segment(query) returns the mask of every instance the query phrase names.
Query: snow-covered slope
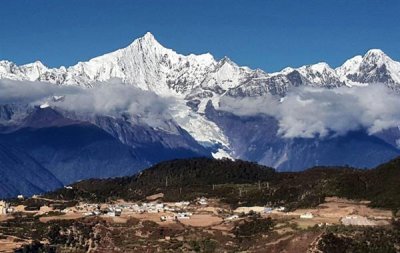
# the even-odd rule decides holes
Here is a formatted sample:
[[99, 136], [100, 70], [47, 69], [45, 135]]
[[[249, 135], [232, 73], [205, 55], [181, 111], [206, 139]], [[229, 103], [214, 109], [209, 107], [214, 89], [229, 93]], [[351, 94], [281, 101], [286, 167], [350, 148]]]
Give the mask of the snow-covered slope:
[[57, 85], [75, 85], [87, 88], [93, 88], [101, 82], [117, 78], [128, 85], [132, 85], [144, 90], [152, 91], [161, 96], [174, 96], [179, 102], [171, 113], [177, 123], [191, 134], [197, 141], [206, 145], [220, 144], [225, 150], [229, 150], [229, 141], [218, 126], [203, 115], [207, 104], [211, 100], [215, 106], [222, 96], [243, 97], [254, 97], [269, 94], [280, 96], [284, 96], [291, 87], [306, 86], [329, 88], [344, 86], [366, 85], [379, 82], [385, 84], [394, 90], [400, 91], [400, 63], [393, 60], [380, 50], [374, 49], [369, 51], [363, 56], [357, 56], [348, 60], [341, 66], [335, 69], [330, 67], [327, 63], [319, 63], [298, 68], [286, 68], [279, 72], [273, 73], [268, 73], [262, 70], [239, 66], [226, 57], [218, 61], [209, 53], [198, 55], [183, 55], [162, 46], [151, 33], [147, 33], [142, 37], [137, 39], [127, 47], [92, 59], [86, 62], [80, 62], [73, 66], [56, 68], [48, 68], [38, 61], [33, 63], [19, 66], [9, 61], [0, 61], [0, 79], [5, 78], [15, 80], [42, 81], [53, 83]]
[[27, 80], [32, 81], [39, 80], [43, 74], [48, 73], [46, 72], [51, 71], [39, 61], [36, 61], [36, 62], [18, 66], [12, 62], [4, 60], [0, 61], [0, 79], [23, 80]]

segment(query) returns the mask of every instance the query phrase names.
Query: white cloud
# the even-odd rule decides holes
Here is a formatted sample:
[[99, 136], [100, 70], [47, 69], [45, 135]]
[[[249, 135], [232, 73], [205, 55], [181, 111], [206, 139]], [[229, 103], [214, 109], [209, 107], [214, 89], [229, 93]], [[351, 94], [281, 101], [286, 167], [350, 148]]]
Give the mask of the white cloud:
[[[108, 82], [102, 83], [99, 87], [88, 89], [71, 86], [58, 86], [51, 84], [40, 82], [27, 82], [4, 80], [0, 80], [0, 104], [13, 103], [22, 103], [34, 105], [40, 105], [46, 102], [53, 106], [69, 111], [92, 114], [119, 115], [126, 113], [139, 119], [143, 122], [155, 127], [163, 125], [165, 121], [171, 119], [169, 112], [170, 108], [176, 101], [171, 98], [162, 98], [152, 92], [144, 91], [134, 87], [122, 84], [112, 79], [112, 85]], [[64, 100], [56, 102], [51, 99], [54, 96], [65, 96]]]
[[316, 136], [325, 137], [329, 135], [342, 135], [350, 131], [365, 128], [371, 134], [378, 132], [384, 129], [398, 126], [400, 122], [400, 96], [389, 89], [382, 85], [371, 85], [367, 87], [357, 87], [349, 88], [345, 87], [333, 89], [322, 89], [307, 87], [296, 88], [290, 91], [286, 97], [280, 101], [276, 98], [272, 96], [261, 97], [257, 98], [245, 98], [241, 99], [223, 98], [220, 103], [220, 109], [232, 112], [238, 115], [250, 115], [265, 114], [275, 117], [279, 122], [279, 133], [284, 137], [291, 138], [296, 137], [311, 138]]
[[[239, 99], [228, 97], [223, 97], [220, 102], [220, 109], [242, 116], [265, 114], [275, 117], [279, 122], [279, 132], [283, 137], [292, 138], [296, 137], [311, 138], [317, 136], [324, 137], [334, 135], [343, 135], [352, 130], [366, 129], [372, 134], [391, 127], [397, 127], [400, 122], [400, 96], [382, 85], [372, 85], [365, 87], [326, 89], [303, 87], [291, 90], [284, 99], [268, 95], [261, 97], [251, 97]], [[143, 122], [155, 127], [162, 127], [166, 120], [172, 119], [170, 111], [177, 104], [173, 98], [162, 98], [154, 93], [141, 90], [132, 86], [124, 85], [117, 80], [103, 83], [96, 88], [86, 89], [73, 86], [60, 86], [39, 82], [27, 82], [4, 80], [0, 80], [0, 103], [22, 103], [34, 105], [39, 105], [47, 102], [51, 105], [69, 111], [92, 114], [120, 115], [124, 113], [131, 115]], [[65, 100], [56, 102], [50, 99], [54, 96], [65, 96]]]

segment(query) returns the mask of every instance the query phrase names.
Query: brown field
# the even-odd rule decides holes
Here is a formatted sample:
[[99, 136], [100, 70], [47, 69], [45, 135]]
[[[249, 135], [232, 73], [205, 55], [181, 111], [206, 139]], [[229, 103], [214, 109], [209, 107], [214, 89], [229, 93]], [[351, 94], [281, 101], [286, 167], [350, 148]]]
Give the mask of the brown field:
[[0, 222], [3, 221], [10, 220], [8, 219], [13, 219], [14, 217], [10, 215], [0, 215]]
[[25, 243], [29, 243], [31, 241], [17, 240], [17, 238], [10, 236], [9, 236], [5, 239], [0, 239], [0, 251], [1, 253], [5, 253], [14, 252], [15, 250], [16, 249], [20, 247]]
[[[364, 201], [357, 202], [339, 198], [334, 197], [330, 197], [325, 199], [325, 203], [321, 204], [315, 208], [305, 209], [298, 209], [292, 212], [284, 213], [279, 213], [275, 212], [269, 215], [274, 218], [291, 218], [291, 223], [296, 223], [300, 228], [304, 228], [311, 227], [320, 223], [339, 224], [341, 223], [340, 218], [350, 215], [356, 215], [363, 216], [367, 217], [371, 219], [382, 220], [376, 224], [383, 225], [388, 223], [385, 221], [391, 219], [392, 215], [391, 211], [379, 209], [371, 208], [367, 206], [368, 202]], [[309, 219], [300, 219], [299, 217], [300, 215], [308, 212], [313, 214], [315, 218]]]
[[196, 227], [208, 227], [213, 226], [219, 224], [223, 221], [223, 219], [219, 217], [207, 214], [193, 214], [190, 219], [184, 219], [180, 220], [181, 223], [185, 225]]
[[52, 220], [67, 220], [78, 219], [84, 217], [86, 217], [81, 213], [68, 213], [68, 214], [56, 216], [42, 217], [39, 218], [40, 221], [45, 223]]

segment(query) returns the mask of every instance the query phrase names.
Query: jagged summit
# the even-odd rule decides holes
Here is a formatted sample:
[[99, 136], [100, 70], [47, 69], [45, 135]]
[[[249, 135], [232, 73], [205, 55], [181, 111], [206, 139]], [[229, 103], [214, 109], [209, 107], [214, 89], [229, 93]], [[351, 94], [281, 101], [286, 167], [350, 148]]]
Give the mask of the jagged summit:
[[324, 62], [303, 66], [299, 68], [286, 68], [279, 72], [269, 74], [261, 70], [253, 70], [249, 68], [239, 66], [227, 57], [217, 60], [209, 53], [198, 55], [193, 54], [183, 55], [165, 47], [159, 43], [151, 32], [148, 32], [141, 37], [135, 40], [127, 47], [108, 53], [85, 62], [79, 62], [75, 65], [67, 68], [63, 67], [56, 69], [49, 69], [39, 61], [19, 66], [9, 61], [0, 61], [0, 78], [6, 78], [15, 80], [44, 81], [64, 85], [76, 85], [90, 88], [101, 82], [114, 78], [119, 78], [124, 82], [138, 87], [145, 90], [150, 90], [162, 95], [182, 96], [191, 100], [202, 100], [221, 95], [236, 96], [260, 96], [267, 93], [284, 96], [290, 87], [304, 85], [331, 88], [343, 86], [365, 85], [378, 82], [386, 84], [394, 90], [400, 90], [400, 63], [393, 60], [380, 49], [371, 49], [363, 56], [356, 56], [348, 60], [341, 66], [335, 69]]
[[365, 55], [366, 56], [375, 55], [382, 56], [386, 56], [386, 54], [380, 49], [370, 49], [370, 51], [369, 49]]
[[150, 32], [146, 32], [143, 37], [139, 38], [141, 39], [146, 40], [155, 40], [155, 39], [154, 35]]
[[167, 49], [159, 43], [156, 39], [152, 33], [148, 32], [141, 37], [136, 39], [127, 47], [122, 49], [122, 50], [126, 50], [130, 48], [143, 48], [147, 47], [152, 48], [160, 48]]
[[336, 69], [336, 71], [342, 80], [350, 86], [355, 85], [367, 85], [373, 83], [383, 83], [396, 91], [400, 91], [400, 63], [392, 59], [379, 49], [371, 49], [363, 56], [358, 55], [346, 61], [343, 65]]

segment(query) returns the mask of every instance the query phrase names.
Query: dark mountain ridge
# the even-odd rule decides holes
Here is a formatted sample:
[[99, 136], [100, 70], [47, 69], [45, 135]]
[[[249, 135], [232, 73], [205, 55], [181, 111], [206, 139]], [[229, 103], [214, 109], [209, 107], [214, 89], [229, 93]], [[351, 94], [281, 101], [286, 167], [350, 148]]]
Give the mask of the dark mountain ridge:
[[[17, 106], [2, 106], [2, 125], [0, 133], [0, 143], [8, 147], [14, 147], [34, 161], [40, 169], [27, 165], [19, 174], [15, 174], [11, 182], [16, 182], [20, 179], [30, 178], [32, 174], [40, 173], [44, 170], [56, 177], [57, 186], [49, 180], [49, 187], [35, 186], [36, 180], [32, 179], [33, 184], [31, 188], [20, 187], [10, 182], [6, 188], [0, 192], [0, 197], [7, 197], [19, 194], [30, 195], [47, 191], [60, 187], [60, 183], [67, 184], [80, 180], [91, 178], [104, 178], [131, 175], [152, 164], [168, 159], [202, 156], [207, 156], [211, 153], [200, 146], [187, 133], [182, 131], [179, 135], [165, 134], [146, 126], [134, 125], [117, 118], [102, 116], [96, 116], [93, 121], [77, 118], [67, 117], [63, 112], [48, 107], [44, 108], [37, 107], [33, 108], [28, 107], [24, 110]], [[5, 153], [2, 157], [4, 163], [8, 163], [7, 159], [11, 159], [9, 153]], [[8, 167], [1, 167], [0, 171], [4, 170]]]
[[93, 201], [105, 201], [122, 198], [128, 200], [142, 200], [147, 196], [163, 191], [165, 200], [172, 201], [189, 200], [200, 196], [215, 197], [234, 206], [239, 205], [282, 205], [292, 208], [316, 206], [324, 201], [325, 197], [334, 196], [359, 200], [370, 200], [372, 206], [387, 208], [397, 210], [400, 206], [400, 157], [370, 170], [365, 170], [348, 167], [316, 167], [300, 172], [277, 172], [273, 169], [253, 163], [243, 161], [217, 160], [206, 158], [195, 158], [191, 159], [176, 160], [160, 163], [133, 176], [110, 179], [91, 179], [72, 184], [73, 190], [63, 189], [47, 194], [52, 198]]

